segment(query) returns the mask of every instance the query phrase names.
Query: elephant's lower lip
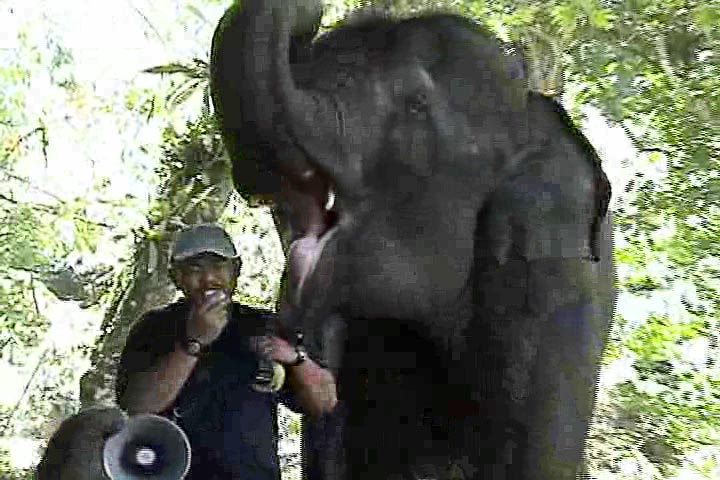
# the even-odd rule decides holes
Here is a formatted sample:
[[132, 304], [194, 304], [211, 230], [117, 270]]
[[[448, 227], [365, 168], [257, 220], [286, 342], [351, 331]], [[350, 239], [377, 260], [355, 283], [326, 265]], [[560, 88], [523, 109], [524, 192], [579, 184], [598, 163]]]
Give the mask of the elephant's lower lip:
[[326, 245], [331, 240], [338, 228], [340, 216], [338, 211], [332, 210], [335, 200], [335, 195], [331, 188], [328, 192], [324, 206], [314, 202], [307, 208], [313, 212], [306, 212], [307, 216], [314, 219], [313, 225], [305, 225], [302, 235], [292, 241], [288, 250], [288, 279], [289, 283], [288, 300], [295, 305], [300, 305], [302, 292], [307, 278], [311, 276]]
[[293, 238], [290, 244], [287, 256], [288, 280], [287, 301], [294, 305], [299, 306], [301, 293], [307, 278], [311, 276], [325, 246], [334, 235], [341, 217], [341, 213], [336, 203], [335, 187], [332, 180], [314, 170], [311, 175], [301, 178], [285, 176], [287, 181], [284, 196], [285, 201], [289, 203], [291, 212], [290, 219]]
[[331, 226], [321, 237], [305, 236], [297, 239], [292, 242], [288, 251], [288, 279], [289, 283], [288, 296], [287, 300], [293, 305], [300, 306], [302, 301], [302, 291], [307, 278], [311, 276], [326, 245], [332, 238], [338, 229], [337, 224]]

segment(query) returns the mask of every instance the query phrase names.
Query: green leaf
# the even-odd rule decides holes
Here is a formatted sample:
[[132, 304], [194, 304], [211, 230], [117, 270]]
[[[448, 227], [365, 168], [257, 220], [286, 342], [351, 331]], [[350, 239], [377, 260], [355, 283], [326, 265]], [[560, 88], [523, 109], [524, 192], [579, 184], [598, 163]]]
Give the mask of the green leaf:
[[570, 4], [561, 4], [552, 8], [550, 14], [554, 24], [562, 31], [567, 32], [572, 32], [577, 28], [578, 18], [578, 12], [574, 5]]
[[178, 63], [172, 63], [166, 65], [151, 67], [143, 70], [144, 73], [159, 74], [177, 74], [179, 73], [188, 75], [192, 74], [193, 70], [192, 68], [186, 65]]
[[589, 16], [590, 24], [595, 28], [601, 30], [608, 30], [612, 27], [612, 23], [615, 17], [610, 10], [606, 9], [598, 9], [593, 11]]
[[720, 7], [716, 4], [710, 4], [702, 3], [696, 7], [693, 13], [695, 23], [703, 30], [705, 34], [709, 35], [720, 26]]
[[204, 23], [208, 23], [207, 19], [199, 9], [193, 5], [185, 5], [185, 9], [186, 8]]

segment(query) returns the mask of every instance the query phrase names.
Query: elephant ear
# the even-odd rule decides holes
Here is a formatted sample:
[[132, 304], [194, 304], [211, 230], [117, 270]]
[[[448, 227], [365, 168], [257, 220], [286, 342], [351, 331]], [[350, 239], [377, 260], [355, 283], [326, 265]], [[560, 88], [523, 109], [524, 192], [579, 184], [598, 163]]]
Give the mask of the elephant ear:
[[599, 157], [589, 142], [573, 124], [569, 116], [560, 104], [549, 98], [535, 92], [529, 93], [528, 102], [530, 137], [533, 146], [510, 174], [502, 181], [484, 204], [478, 216], [476, 243], [481, 257], [493, 257], [501, 264], [511, 257], [519, 256], [529, 261], [545, 258], [585, 258], [599, 260], [597, 243], [600, 236], [600, 229], [606, 217], [610, 196], [610, 185], [601, 167]]

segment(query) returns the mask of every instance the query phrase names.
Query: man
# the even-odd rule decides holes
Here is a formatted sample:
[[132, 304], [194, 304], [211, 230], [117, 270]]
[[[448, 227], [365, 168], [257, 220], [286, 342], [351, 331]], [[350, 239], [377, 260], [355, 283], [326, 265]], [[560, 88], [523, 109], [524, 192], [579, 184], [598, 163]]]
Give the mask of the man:
[[178, 234], [171, 258], [171, 273], [175, 283], [184, 295], [183, 299], [160, 309], [149, 312], [132, 328], [121, 357], [116, 392], [119, 405], [130, 414], [157, 413], [174, 419], [186, 432], [192, 447], [192, 466], [187, 478], [204, 479], [279, 480], [280, 474], [277, 453], [276, 405], [280, 400], [293, 410], [317, 417], [332, 410], [337, 402], [333, 375], [309, 357], [303, 349], [275, 336], [269, 336], [260, 349], [286, 370], [286, 387], [277, 393], [259, 391], [254, 388], [259, 356], [258, 348], [252, 348], [250, 337], [263, 334], [272, 315], [230, 301], [242, 264], [228, 234], [216, 225], [200, 224]]

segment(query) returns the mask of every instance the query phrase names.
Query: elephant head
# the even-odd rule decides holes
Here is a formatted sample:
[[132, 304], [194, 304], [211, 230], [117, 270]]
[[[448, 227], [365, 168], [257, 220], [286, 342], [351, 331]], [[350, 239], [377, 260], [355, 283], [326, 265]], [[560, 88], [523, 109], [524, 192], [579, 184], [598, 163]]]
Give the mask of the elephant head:
[[[490, 34], [464, 17], [434, 14], [400, 21], [368, 17], [339, 27], [313, 40], [321, 13], [318, 1], [246, 0], [227, 11], [213, 37], [210, 86], [224, 141], [231, 157], [235, 184], [240, 192], [274, 196], [290, 213], [292, 243], [289, 250], [285, 314], [305, 330], [311, 353], [324, 358], [339, 378], [340, 407], [323, 425], [309, 425], [312, 478], [388, 478], [395, 474], [417, 478], [423, 468], [461, 470], [465, 478], [568, 478], [579, 462], [593, 400], [597, 362], [604, 342], [612, 308], [609, 221], [606, 215], [609, 186], [593, 149], [555, 101], [528, 92], [519, 59], [504, 53]], [[552, 371], [541, 364], [565, 367], [567, 372]]]
[[[379, 20], [337, 29], [314, 43], [309, 61], [293, 63], [291, 32], [298, 30], [298, 23], [317, 24], [305, 16], [317, 11], [313, 2], [246, 2], [229, 10], [213, 38], [212, 93], [225, 141], [231, 154], [236, 185], [244, 192], [267, 193], [280, 190], [278, 175], [307, 200], [303, 219], [316, 218], [325, 225], [302, 225], [300, 230], [315, 229], [319, 238], [336, 236], [335, 242], [323, 242], [324, 249], [353, 237], [347, 254], [364, 261], [348, 265], [356, 278], [378, 279], [373, 288], [362, 288], [365, 299], [378, 296], [352, 315], [369, 316], [392, 313], [414, 304], [416, 312], [396, 312], [403, 316], [438, 307], [427, 303], [453, 301], [467, 282], [472, 261], [476, 216], [487, 197], [533, 148], [528, 133], [524, 80], [508, 78], [513, 66], [494, 43], [467, 21], [453, 16], [421, 18], [401, 23]], [[330, 189], [336, 200], [330, 214], [323, 210]], [[391, 307], [385, 294], [389, 286], [398, 296]], [[423, 262], [442, 252], [445, 262]], [[430, 287], [442, 285], [434, 295], [426, 295]], [[312, 215], [311, 209], [321, 210], [322, 215]], [[318, 254], [318, 264], [328, 255]]]

